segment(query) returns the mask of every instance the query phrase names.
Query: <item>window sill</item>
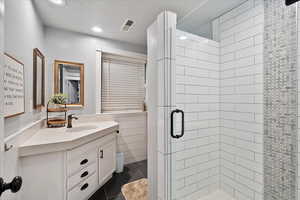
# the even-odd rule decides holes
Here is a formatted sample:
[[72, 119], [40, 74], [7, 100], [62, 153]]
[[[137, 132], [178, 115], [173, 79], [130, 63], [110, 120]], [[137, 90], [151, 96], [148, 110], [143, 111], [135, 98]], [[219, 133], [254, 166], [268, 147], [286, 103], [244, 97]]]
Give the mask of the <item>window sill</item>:
[[101, 113], [98, 115], [112, 115], [121, 116], [136, 115], [146, 115], [147, 113], [147, 111], [133, 110], [131, 111], [123, 111], [107, 112]]

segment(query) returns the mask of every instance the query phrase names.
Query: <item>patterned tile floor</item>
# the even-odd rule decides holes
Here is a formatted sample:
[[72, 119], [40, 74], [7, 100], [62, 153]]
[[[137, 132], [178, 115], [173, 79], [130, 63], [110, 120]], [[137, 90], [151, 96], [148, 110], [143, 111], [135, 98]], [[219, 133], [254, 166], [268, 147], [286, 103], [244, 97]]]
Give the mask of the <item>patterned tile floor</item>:
[[124, 168], [124, 172], [119, 174], [114, 174], [112, 179], [110, 180], [92, 196], [89, 200], [125, 200], [121, 192], [121, 188], [124, 184], [143, 178], [147, 178], [147, 160], [139, 162], [130, 164], [125, 166]]

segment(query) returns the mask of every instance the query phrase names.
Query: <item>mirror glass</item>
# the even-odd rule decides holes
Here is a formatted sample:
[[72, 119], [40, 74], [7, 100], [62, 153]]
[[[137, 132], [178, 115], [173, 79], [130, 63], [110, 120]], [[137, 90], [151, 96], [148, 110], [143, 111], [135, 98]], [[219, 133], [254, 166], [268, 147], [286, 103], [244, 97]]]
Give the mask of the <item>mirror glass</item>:
[[82, 105], [83, 107], [84, 91], [84, 83], [83, 76], [84, 70], [83, 72], [84, 65], [80, 63], [76, 63], [61, 61], [55, 61], [55, 93], [59, 93], [66, 94], [67, 98], [67, 104], [70, 105]]

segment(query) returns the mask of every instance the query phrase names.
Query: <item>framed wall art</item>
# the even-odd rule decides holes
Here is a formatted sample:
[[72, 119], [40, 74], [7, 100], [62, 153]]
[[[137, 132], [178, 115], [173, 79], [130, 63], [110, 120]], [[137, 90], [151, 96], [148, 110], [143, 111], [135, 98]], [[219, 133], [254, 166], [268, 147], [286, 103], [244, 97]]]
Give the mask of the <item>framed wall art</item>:
[[24, 64], [12, 56], [6, 53], [4, 55], [4, 110], [4, 114], [5, 118], [8, 118], [16, 116], [25, 113], [25, 94], [24, 73]]
[[40, 109], [40, 108], [45, 106], [45, 62], [45, 58], [44, 56], [39, 49], [35, 48], [33, 51], [33, 105], [34, 109]]

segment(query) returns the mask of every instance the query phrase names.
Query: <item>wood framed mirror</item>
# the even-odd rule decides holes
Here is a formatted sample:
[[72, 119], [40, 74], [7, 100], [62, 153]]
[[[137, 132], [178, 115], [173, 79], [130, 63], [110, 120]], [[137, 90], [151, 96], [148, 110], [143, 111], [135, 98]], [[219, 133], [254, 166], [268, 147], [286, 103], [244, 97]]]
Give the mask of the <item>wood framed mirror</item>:
[[72, 62], [67, 61], [55, 60], [54, 67], [54, 92], [55, 94], [60, 93], [66, 94], [67, 96], [67, 105], [70, 106], [84, 106], [84, 64], [80, 63]]
[[45, 106], [45, 58], [44, 56], [39, 49], [35, 48], [33, 51], [33, 105], [34, 109], [40, 109]]

